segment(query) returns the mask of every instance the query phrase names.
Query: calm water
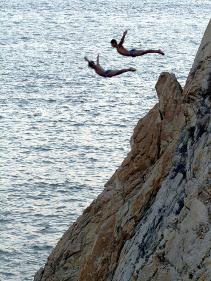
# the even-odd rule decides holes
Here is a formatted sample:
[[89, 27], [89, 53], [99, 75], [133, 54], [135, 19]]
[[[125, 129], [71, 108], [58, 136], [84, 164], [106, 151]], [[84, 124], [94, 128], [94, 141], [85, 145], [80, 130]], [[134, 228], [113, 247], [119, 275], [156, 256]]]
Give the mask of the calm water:
[[[129, 150], [129, 140], [136, 122], [157, 102], [154, 85], [161, 71], [173, 71], [183, 86], [201, 38], [209, 19], [211, 8], [210, 0], [154, 0], [136, 1], [122, 0], [116, 1], [106, 0], [14, 0], [0, 1], [0, 106], [0, 281], [21, 281], [32, 280], [36, 271], [45, 261], [51, 250], [68, 226], [101, 191], [105, 182], [120, 164]], [[129, 30], [125, 46], [143, 48], [162, 48], [167, 56], [151, 55], [134, 59], [117, 56], [109, 43], [112, 38], [119, 38], [125, 29]], [[97, 54], [101, 53], [101, 64], [107, 68], [136, 67], [138, 71], [110, 79], [104, 79], [96, 76], [83, 60], [84, 54], [93, 60]]]

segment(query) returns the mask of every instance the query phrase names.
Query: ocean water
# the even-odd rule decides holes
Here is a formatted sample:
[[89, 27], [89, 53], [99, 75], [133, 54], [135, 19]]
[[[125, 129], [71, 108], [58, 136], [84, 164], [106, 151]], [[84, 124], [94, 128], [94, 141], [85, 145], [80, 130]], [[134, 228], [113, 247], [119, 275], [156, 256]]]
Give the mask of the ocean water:
[[[35, 273], [45, 262], [49, 254], [62, 234], [100, 192], [106, 182], [120, 164], [129, 151], [129, 140], [135, 125], [157, 101], [154, 85], [162, 71], [174, 72], [183, 86], [203, 34], [210, 17], [211, 5], [210, 0], [121, 0], [117, 1], [107, 0], [12, 0], [4, 1], [0, 0], [0, 149], [0, 281], [32, 281]], [[162, 49], [167, 55], [163, 56], [151, 54], [140, 58], [127, 58], [117, 55], [108, 42], [113, 38], [120, 39], [123, 31], [128, 29], [125, 45], [129, 47]], [[94, 60], [99, 52], [102, 65], [106, 68], [115, 69], [132, 66], [137, 68], [137, 73], [127, 73], [111, 79], [105, 79], [98, 76], [88, 67], [83, 58], [85, 55]]]

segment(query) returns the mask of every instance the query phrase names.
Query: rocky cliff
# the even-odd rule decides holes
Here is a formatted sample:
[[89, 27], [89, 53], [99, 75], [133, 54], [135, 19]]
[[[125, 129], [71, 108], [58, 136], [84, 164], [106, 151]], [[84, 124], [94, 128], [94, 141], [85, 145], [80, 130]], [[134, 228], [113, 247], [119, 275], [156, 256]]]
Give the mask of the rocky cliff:
[[131, 139], [131, 150], [120, 167], [106, 184], [104, 190], [65, 233], [49, 257], [45, 267], [36, 274], [34, 281], [152, 281], [204, 280], [211, 281], [211, 205], [210, 158], [211, 125], [210, 120], [211, 72], [211, 20], [199, 48], [184, 89], [180, 85], [173, 74], [165, 73], [161, 74], [156, 85], [156, 89], [159, 101], [149, 113], [138, 122]]

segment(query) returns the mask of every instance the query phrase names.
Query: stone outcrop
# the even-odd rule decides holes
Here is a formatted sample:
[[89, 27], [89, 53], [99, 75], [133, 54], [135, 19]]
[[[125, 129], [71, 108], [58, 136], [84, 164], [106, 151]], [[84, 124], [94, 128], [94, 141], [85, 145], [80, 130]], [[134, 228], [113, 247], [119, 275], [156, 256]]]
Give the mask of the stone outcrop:
[[156, 85], [156, 89], [159, 101], [149, 113], [138, 122], [131, 139], [131, 150], [120, 167], [106, 184], [104, 190], [65, 233], [49, 257], [45, 267], [36, 274], [34, 281], [149, 281], [158, 280], [163, 281], [194, 280], [207, 281], [211, 280], [211, 193], [210, 170], [210, 128], [211, 64], [211, 21], [203, 38], [184, 88], [183, 90], [173, 74], [165, 73], [161, 74]]

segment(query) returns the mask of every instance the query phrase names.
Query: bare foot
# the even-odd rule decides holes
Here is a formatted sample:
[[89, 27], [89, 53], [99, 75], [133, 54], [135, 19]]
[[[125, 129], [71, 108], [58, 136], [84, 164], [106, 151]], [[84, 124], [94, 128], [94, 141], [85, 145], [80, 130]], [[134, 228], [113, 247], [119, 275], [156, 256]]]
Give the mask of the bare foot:
[[162, 52], [159, 48], [158, 52], [159, 54], [164, 55], [165, 55], [164, 52]]

